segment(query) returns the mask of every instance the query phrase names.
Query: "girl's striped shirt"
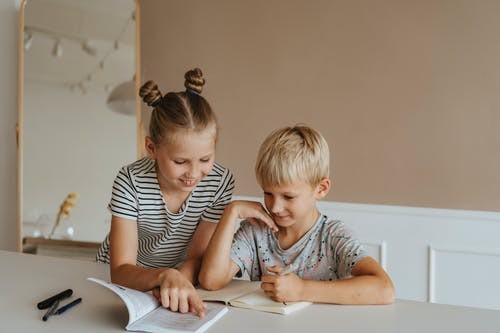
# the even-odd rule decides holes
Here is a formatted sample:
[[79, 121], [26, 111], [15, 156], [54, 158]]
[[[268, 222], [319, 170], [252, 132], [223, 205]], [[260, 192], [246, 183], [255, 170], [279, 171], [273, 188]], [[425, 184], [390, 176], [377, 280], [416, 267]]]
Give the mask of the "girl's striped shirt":
[[[167, 208], [158, 182], [154, 160], [148, 156], [120, 169], [114, 182], [111, 200], [108, 207], [112, 215], [137, 222], [138, 234], [138, 242], [137, 265], [145, 267], [176, 267], [182, 263], [186, 256], [189, 243], [200, 221], [218, 222], [224, 209], [231, 200], [234, 187], [234, 178], [232, 174], [227, 168], [215, 163], [211, 171], [195, 188], [177, 213], [170, 212]], [[96, 259], [100, 262], [109, 263], [109, 233], [98, 251]]]

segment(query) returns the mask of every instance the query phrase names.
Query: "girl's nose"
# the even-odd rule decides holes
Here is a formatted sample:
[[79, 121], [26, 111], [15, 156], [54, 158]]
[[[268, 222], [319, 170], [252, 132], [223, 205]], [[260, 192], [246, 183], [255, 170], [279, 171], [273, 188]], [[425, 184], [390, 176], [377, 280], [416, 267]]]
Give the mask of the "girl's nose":
[[190, 164], [189, 168], [186, 170], [185, 175], [190, 178], [195, 178], [197, 174], [198, 170], [198, 167], [196, 165], [192, 164]]

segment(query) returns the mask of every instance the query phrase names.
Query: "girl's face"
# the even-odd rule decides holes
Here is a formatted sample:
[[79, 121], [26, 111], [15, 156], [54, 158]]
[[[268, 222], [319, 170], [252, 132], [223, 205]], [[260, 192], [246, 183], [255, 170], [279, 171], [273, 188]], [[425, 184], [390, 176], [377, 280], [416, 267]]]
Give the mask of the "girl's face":
[[146, 139], [146, 147], [151, 156], [156, 160], [157, 166], [157, 175], [161, 190], [168, 192], [191, 192], [204, 177], [211, 171], [215, 157], [215, 135], [213, 130], [207, 129], [202, 131], [197, 132], [190, 130], [182, 130], [175, 134], [168, 142], [157, 145], [154, 144], [148, 136]]

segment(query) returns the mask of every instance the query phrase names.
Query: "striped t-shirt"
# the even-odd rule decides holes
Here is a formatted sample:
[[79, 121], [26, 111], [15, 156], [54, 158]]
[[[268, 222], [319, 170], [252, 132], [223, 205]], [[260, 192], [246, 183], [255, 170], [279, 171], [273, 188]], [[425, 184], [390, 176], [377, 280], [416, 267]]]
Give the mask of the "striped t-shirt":
[[[154, 160], [148, 156], [120, 169], [114, 182], [111, 200], [108, 207], [114, 216], [130, 220], [137, 221], [138, 235], [138, 242], [137, 265], [145, 267], [176, 267], [182, 263], [186, 256], [189, 243], [200, 221], [218, 222], [224, 209], [231, 200], [234, 187], [234, 179], [232, 174], [227, 168], [215, 163], [211, 171], [193, 190], [177, 213], [170, 212], [167, 208], [158, 182]], [[109, 263], [109, 233], [98, 251], [96, 259], [99, 262]]]

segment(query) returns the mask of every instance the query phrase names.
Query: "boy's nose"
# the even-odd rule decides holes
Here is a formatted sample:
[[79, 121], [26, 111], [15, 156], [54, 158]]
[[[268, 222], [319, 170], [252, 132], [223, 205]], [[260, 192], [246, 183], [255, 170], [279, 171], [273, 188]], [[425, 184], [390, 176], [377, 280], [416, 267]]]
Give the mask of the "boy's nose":
[[271, 205], [270, 209], [272, 213], [277, 213], [281, 212], [283, 208], [281, 204], [276, 200], [272, 202]]

